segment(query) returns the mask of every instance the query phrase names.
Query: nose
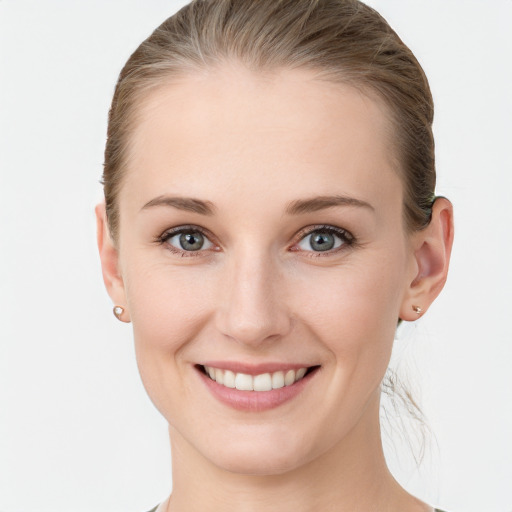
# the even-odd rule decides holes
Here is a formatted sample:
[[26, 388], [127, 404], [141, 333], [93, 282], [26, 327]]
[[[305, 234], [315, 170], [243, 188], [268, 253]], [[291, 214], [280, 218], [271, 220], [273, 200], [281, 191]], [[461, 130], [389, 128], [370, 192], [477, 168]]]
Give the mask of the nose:
[[292, 326], [292, 320], [285, 297], [285, 278], [282, 270], [269, 254], [262, 253], [250, 255], [246, 252], [236, 257], [231, 258], [225, 269], [223, 295], [217, 310], [217, 328], [225, 335], [244, 345], [256, 348], [268, 342], [274, 342], [278, 339], [288, 334]]

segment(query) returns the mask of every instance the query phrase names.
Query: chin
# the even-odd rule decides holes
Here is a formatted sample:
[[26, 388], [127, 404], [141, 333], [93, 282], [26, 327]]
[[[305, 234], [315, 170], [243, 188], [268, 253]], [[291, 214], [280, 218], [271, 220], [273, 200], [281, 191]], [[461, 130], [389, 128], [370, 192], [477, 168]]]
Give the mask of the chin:
[[268, 439], [251, 442], [246, 439], [237, 441], [231, 440], [223, 449], [204, 454], [218, 467], [226, 471], [243, 475], [264, 476], [278, 475], [293, 471], [305, 463], [309, 451], [303, 443], [292, 443], [289, 439], [272, 442]]
[[244, 453], [241, 458], [237, 456], [233, 457], [229, 456], [224, 457], [216, 455], [217, 460], [213, 461], [218, 467], [228, 472], [242, 475], [261, 476], [272, 476], [284, 474], [294, 470], [302, 465], [299, 458], [282, 456], [276, 457], [257, 457], [251, 453]]

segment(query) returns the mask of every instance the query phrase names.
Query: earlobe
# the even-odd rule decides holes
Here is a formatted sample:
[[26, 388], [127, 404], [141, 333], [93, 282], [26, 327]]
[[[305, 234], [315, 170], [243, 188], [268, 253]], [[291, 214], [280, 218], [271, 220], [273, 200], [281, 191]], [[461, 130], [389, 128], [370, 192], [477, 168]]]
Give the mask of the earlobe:
[[120, 270], [118, 249], [111, 237], [106, 217], [105, 203], [103, 202], [96, 206], [95, 210], [97, 226], [97, 241], [101, 263], [103, 279], [108, 293], [115, 305], [122, 305], [124, 310], [123, 321], [125, 321], [124, 317], [128, 317], [128, 312], [126, 306], [126, 301], [124, 284]]
[[443, 288], [446, 281], [453, 240], [453, 207], [449, 200], [443, 197], [438, 197], [433, 205], [431, 221], [427, 227], [414, 235], [416, 239], [414, 243], [415, 247], [414, 257], [415, 261], [415, 273], [409, 285], [403, 301], [399, 317], [407, 321], [414, 321], [425, 312]]

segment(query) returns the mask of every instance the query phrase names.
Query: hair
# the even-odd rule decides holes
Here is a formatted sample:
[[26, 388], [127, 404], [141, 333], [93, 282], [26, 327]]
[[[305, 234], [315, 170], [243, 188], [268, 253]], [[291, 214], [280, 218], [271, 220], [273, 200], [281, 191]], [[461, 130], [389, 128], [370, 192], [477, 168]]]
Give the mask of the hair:
[[129, 159], [130, 137], [141, 102], [152, 89], [171, 82], [174, 78], [215, 68], [226, 62], [239, 62], [255, 72], [269, 72], [295, 68], [312, 70], [323, 79], [351, 85], [378, 96], [388, 107], [392, 124], [392, 143], [397, 170], [401, 174], [404, 190], [404, 225], [408, 231], [423, 229], [430, 221], [436, 180], [433, 132], [433, 102], [427, 78], [416, 58], [379, 13], [357, 0], [193, 0], [157, 28], [133, 53], [120, 73], [109, 114], [103, 178], [107, 217], [112, 238], [117, 241], [119, 226], [119, 214], [117, 200]]
[[[430, 223], [436, 181], [434, 147], [432, 128], [434, 108], [427, 77], [415, 56], [378, 12], [358, 0], [193, 0], [159, 26], [133, 53], [123, 68], [117, 82], [109, 115], [103, 179], [107, 217], [112, 240], [117, 241], [119, 229], [119, 214], [117, 201], [129, 160], [130, 138], [141, 104], [151, 91], [178, 78], [216, 68], [227, 62], [238, 62], [256, 73], [277, 72], [284, 69], [312, 70], [318, 78], [359, 88], [368, 95], [377, 97], [386, 105], [390, 115], [392, 155], [404, 187], [403, 217], [405, 229], [410, 232], [423, 229]], [[393, 407], [405, 409], [410, 417], [425, 428], [421, 410], [409, 393], [398, 381], [393, 371], [389, 370], [381, 389], [393, 398]]]

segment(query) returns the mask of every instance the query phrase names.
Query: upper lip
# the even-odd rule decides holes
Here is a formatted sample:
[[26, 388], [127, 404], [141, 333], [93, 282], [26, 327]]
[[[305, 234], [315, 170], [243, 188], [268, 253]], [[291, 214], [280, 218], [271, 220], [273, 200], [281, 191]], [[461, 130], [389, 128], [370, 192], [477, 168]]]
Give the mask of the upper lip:
[[226, 361], [206, 361], [199, 364], [202, 366], [206, 366], [224, 370], [229, 370], [235, 373], [241, 373], [251, 375], [258, 375], [266, 373], [273, 373], [279, 371], [297, 370], [301, 368], [309, 368], [316, 365], [301, 363], [268, 362], [264, 363], [252, 364], [242, 362]]

